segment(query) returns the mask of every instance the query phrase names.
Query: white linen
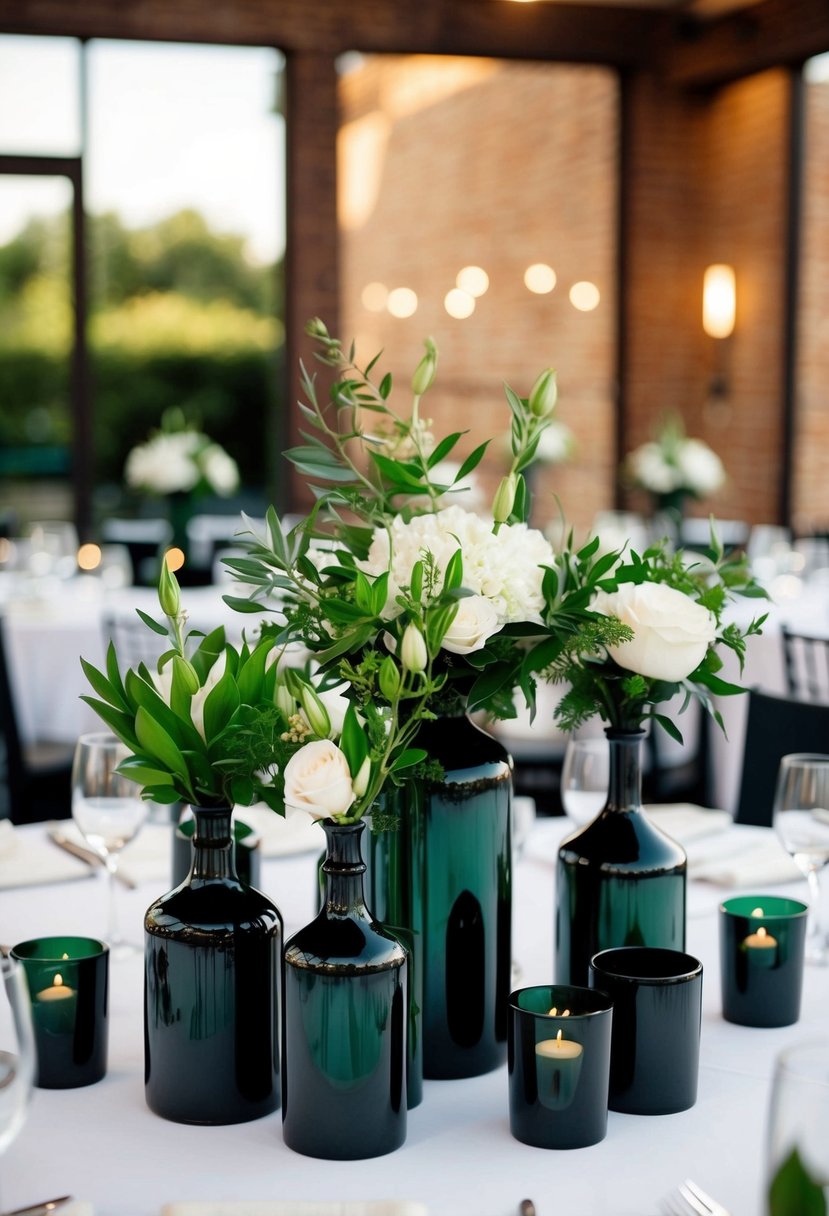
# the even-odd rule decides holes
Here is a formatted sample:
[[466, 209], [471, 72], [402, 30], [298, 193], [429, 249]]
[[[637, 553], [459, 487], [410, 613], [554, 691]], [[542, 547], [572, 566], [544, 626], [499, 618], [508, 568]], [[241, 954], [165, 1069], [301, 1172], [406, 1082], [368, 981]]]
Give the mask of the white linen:
[[402, 1201], [345, 1202], [318, 1202], [301, 1201], [267, 1202], [217, 1202], [175, 1203], [166, 1205], [162, 1210], [162, 1216], [427, 1216], [427, 1210], [423, 1205]]
[[15, 828], [8, 820], [0, 820], [0, 889], [46, 884], [89, 877], [93, 871], [89, 864], [60, 850], [44, 836]]
[[[396, 1199], [425, 1204], [431, 1216], [515, 1216], [521, 1198], [532, 1197], [541, 1216], [557, 1211], [582, 1216], [657, 1216], [660, 1197], [687, 1175], [721, 1200], [735, 1216], [755, 1216], [761, 1209], [763, 1146], [772, 1067], [779, 1049], [826, 1032], [829, 969], [807, 967], [801, 1022], [785, 1029], [757, 1030], [726, 1024], [721, 1017], [716, 913], [725, 889], [690, 883], [687, 947], [704, 965], [700, 1083], [697, 1106], [680, 1114], [646, 1118], [610, 1112], [606, 1140], [588, 1148], [561, 1153], [529, 1148], [514, 1141], [509, 1133], [506, 1065], [489, 1074], [462, 1081], [425, 1081], [423, 1103], [409, 1114], [408, 1140], [397, 1152], [366, 1162], [313, 1161], [289, 1150], [282, 1141], [280, 1113], [250, 1123], [224, 1127], [198, 1127], [169, 1123], [150, 1113], [143, 1099], [142, 958], [110, 961], [110, 1062], [105, 1080], [80, 1090], [36, 1090], [26, 1125], [4, 1155], [3, 1206], [13, 1208], [45, 1196], [70, 1192], [88, 1199], [102, 1216], [155, 1216], [177, 1200], [207, 1203], [311, 1200], [322, 1203]], [[552, 974], [555, 870], [533, 854], [551, 855], [569, 825], [561, 819], [537, 822], [515, 871], [514, 957], [524, 985], [550, 982]], [[41, 887], [0, 894], [0, 922], [5, 942], [59, 932], [101, 936], [105, 931], [104, 874], [90, 883], [64, 883], [47, 899]], [[280, 907], [289, 935], [316, 914], [316, 855], [310, 853], [263, 861], [263, 888]], [[135, 891], [117, 890], [123, 931], [134, 940], [140, 939], [144, 911], [160, 889], [147, 883]], [[803, 898], [805, 882], [780, 888], [781, 893]], [[735, 827], [721, 837], [747, 838], [753, 830]]]
[[302, 811], [282, 816], [262, 803], [249, 807], [239, 807], [235, 813], [235, 819], [250, 825], [260, 837], [263, 857], [276, 857], [307, 852], [321, 853], [325, 846], [324, 833], [319, 823]]

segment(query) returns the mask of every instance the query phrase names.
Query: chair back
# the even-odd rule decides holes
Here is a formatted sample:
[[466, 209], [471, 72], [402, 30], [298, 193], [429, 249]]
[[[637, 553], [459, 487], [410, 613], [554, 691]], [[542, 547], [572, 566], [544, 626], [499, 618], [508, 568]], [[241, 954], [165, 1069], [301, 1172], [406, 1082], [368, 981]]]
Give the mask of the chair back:
[[787, 689], [789, 695], [798, 699], [829, 704], [829, 638], [796, 633], [784, 625], [781, 628]]
[[735, 822], [768, 826], [772, 824], [774, 798], [780, 761], [784, 755], [799, 752], [829, 753], [829, 705], [778, 696], [752, 689], [748, 694], [749, 700], [741, 782]]

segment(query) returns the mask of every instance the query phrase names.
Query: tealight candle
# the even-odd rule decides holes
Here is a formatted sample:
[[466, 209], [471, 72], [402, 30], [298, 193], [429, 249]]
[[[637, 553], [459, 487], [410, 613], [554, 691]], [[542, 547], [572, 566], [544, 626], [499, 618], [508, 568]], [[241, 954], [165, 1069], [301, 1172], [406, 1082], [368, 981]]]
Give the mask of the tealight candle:
[[508, 1038], [510, 1129], [517, 1140], [537, 1147], [556, 1148], [584, 1147], [602, 1140], [606, 1132], [610, 1050], [611, 1004], [605, 994], [568, 986], [541, 986], [519, 990], [510, 996]]
[[790, 1025], [798, 1020], [801, 996], [807, 907], [799, 901], [782, 897], [753, 895], [730, 898], [720, 906], [720, 961], [723, 1014], [727, 1021], [749, 1026], [772, 1027]]
[[37, 1054], [37, 1086], [44, 1088], [66, 1088], [91, 1084], [105, 1076], [107, 1051], [108, 946], [93, 939], [67, 936], [31, 940], [16, 945], [10, 953], [21, 962], [26, 974], [31, 999]]

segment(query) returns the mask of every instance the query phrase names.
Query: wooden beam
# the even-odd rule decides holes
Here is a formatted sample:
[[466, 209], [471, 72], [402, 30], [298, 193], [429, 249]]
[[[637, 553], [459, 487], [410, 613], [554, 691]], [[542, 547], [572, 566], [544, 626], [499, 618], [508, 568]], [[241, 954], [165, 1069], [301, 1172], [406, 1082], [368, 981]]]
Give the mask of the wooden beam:
[[764, 0], [764, 2], [716, 21], [706, 22], [681, 19], [674, 23], [668, 40], [656, 55], [662, 62], [665, 79], [679, 86], [693, 88], [707, 88], [720, 85], [773, 67], [798, 65], [814, 55], [829, 51], [829, 3], [825, 0]]
[[367, 52], [457, 54], [604, 64], [623, 67], [643, 66], [651, 36], [665, 18], [652, 10], [611, 5], [541, 3], [520, 5], [507, 0], [315, 0], [238, 0], [210, 5], [200, 0], [86, 0], [80, 5], [61, 0], [0, 0], [0, 32], [9, 33], [277, 46], [282, 50], [337, 55], [350, 50]]

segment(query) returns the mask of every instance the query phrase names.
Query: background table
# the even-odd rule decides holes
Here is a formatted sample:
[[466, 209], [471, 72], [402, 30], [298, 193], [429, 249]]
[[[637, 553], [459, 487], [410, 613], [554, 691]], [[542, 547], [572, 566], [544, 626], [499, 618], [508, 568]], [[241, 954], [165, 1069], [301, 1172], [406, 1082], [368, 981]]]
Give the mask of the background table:
[[[35, 1092], [27, 1124], [3, 1161], [6, 1208], [69, 1192], [94, 1203], [98, 1216], [154, 1216], [166, 1201], [192, 1199], [412, 1199], [427, 1203], [431, 1216], [516, 1216], [519, 1200], [531, 1196], [540, 1216], [657, 1216], [659, 1196], [687, 1175], [722, 1200], [735, 1216], [759, 1216], [766, 1115], [774, 1056], [785, 1046], [828, 1031], [829, 970], [808, 967], [801, 1023], [784, 1029], [755, 1030], [724, 1023], [720, 1010], [716, 910], [725, 890], [698, 883], [690, 884], [687, 947], [705, 963], [700, 1092], [694, 1109], [665, 1117], [638, 1117], [610, 1112], [607, 1139], [591, 1148], [557, 1152], [530, 1148], [511, 1139], [508, 1126], [506, 1065], [489, 1075], [462, 1081], [426, 1082], [423, 1104], [410, 1113], [407, 1144], [389, 1156], [368, 1161], [339, 1163], [304, 1158], [283, 1146], [279, 1113], [251, 1123], [227, 1127], [193, 1127], [166, 1122], [149, 1112], [143, 1097], [142, 957], [112, 964], [110, 1063], [106, 1080], [86, 1089]], [[519, 985], [550, 982], [552, 969], [554, 855], [565, 821], [539, 821], [529, 836], [515, 875], [514, 955], [521, 971]], [[103, 935], [105, 918], [103, 875], [91, 879], [0, 892], [0, 931], [5, 942], [57, 932]], [[281, 908], [289, 934], [314, 915], [316, 851], [264, 862], [263, 887]], [[134, 891], [118, 890], [124, 928], [139, 940], [143, 910], [159, 892], [149, 883]], [[796, 882], [780, 889], [796, 897], [804, 891]], [[731, 833], [758, 831], [733, 827]]]

